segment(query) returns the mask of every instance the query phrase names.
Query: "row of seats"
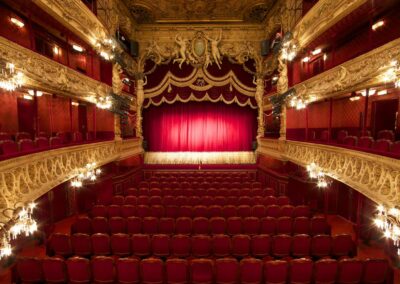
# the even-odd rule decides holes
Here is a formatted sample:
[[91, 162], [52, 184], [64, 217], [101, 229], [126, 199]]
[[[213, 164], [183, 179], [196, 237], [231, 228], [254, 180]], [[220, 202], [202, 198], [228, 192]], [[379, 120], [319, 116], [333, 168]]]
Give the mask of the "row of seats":
[[275, 217], [275, 218], [284, 216], [293, 217], [310, 217], [310, 210], [308, 206], [298, 206], [294, 207], [290, 205], [279, 206], [275, 205], [266, 206], [262, 205], [253, 205], [255, 206], [243, 205], [236, 206], [232, 205], [222, 206], [217, 205], [209, 206], [200, 205], [196, 206], [171, 206], [155, 205], [151, 206], [143, 205], [122, 205], [124, 206], [116, 205], [95, 205], [92, 209], [90, 214], [94, 217], [111, 217], [120, 216], [127, 217], [131, 216], [146, 217], [168, 217], [172, 218], [185, 217], [195, 218], [196, 217], [235, 217], [241, 217], [243, 218], [252, 216], [261, 218], [264, 217]]
[[262, 188], [262, 184], [257, 181], [239, 182], [235, 182], [229, 179], [225, 179], [221, 181], [217, 181], [212, 179], [210, 181], [206, 181], [203, 179], [199, 179], [199, 181], [184, 181], [180, 182], [176, 181], [141, 181], [137, 186], [137, 188], [184, 188], [182, 189], [191, 188], [206, 188], [204, 189], [213, 188], [248, 188], [253, 189], [258, 188]]
[[118, 217], [113, 217], [109, 219], [102, 217], [96, 217], [92, 219], [84, 218], [77, 219], [73, 224], [71, 228], [72, 233], [124, 233], [133, 234], [137, 233], [156, 234], [160, 233], [167, 234], [216, 234], [225, 233], [231, 235], [244, 233], [253, 235], [258, 234], [309, 234], [313, 235], [330, 233], [330, 227], [325, 218], [321, 217], [314, 217], [310, 219], [306, 217], [298, 217], [294, 218], [288, 217], [281, 217], [277, 218], [269, 217], [260, 218], [254, 217], [248, 217], [244, 218], [236, 217], [230, 217], [226, 219], [221, 217], [215, 217], [208, 219], [204, 217], [197, 217], [193, 219], [186, 217], [173, 218], [139, 217], [130, 217], [126, 218]]
[[372, 137], [368, 136], [357, 137], [355, 136], [347, 136], [344, 140], [344, 144], [348, 146], [356, 146], [365, 149], [370, 149], [382, 152], [387, 152], [400, 153], [400, 141], [392, 142], [390, 140], [384, 139], [379, 139], [375, 141]]
[[139, 188], [129, 188], [125, 190], [125, 196], [129, 195], [132, 196], [140, 196], [144, 195], [153, 196], [172, 196], [176, 197], [181, 196], [186, 196], [188, 197], [193, 196], [202, 197], [206, 196], [215, 197], [219, 196], [226, 197], [232, 196], [237, 197], [246, 196], [250, 197], [259, 196], [275, 196], [275, 191], [271, 188], [252, 188], [244, 187], [239, 189], [237, 188], [213, 188], [213, 187], [205, 189], [206, 188], [198, 188], [194, 189], [189, 187], [180, 188], [170, 187], [161, 189], [157, 187], [141, 187]]
[[330, 256], [336, 258], [355, 255], [355, 246], [350, 235], [338, 235], [333, 237], [326, 235], [311, 236], [304, 234], [292, 236], [282, 234], [273, 236], [262, 234], [253, 236], [242, 234], [231, 236], [221, 234], [212, 236], [204, 235], [175, 235], [171, 236], [164, 234], [149, 235], [145, 234], [135, 234], [131, 236], [127, 234], [117, 234], [109, 235], [100, 233], [91, 235], [85, 234], [75, 234], [71, 236], [57, 233], [52, 235], [48, 242], [47, 255], [55, 255], [66, 257], [73, 255], [87, 257], [94, 255], [112, 255], [121, 257], [133, 255], [139, 257], [155, 256], [160, 257], [223, 257], [230, 256], [240, 258], [251, 256], [258, 258], [272, 258], [311, 257], [318, 258]]
[[305, 284], [310, 283], [323, 284], [332, 283], [345, 284], [352, 283], [375, 284], [379, 283], [384, 284], [392, 283], [393, 273], [387, 261], [382, 259], [368, 259], [363, 261], [358, 259], [345, 259], [338, 261], [331, 259], [324, 259], [314, 262], [308, 259], [294, 259], [290, 261], [276, 260], [263, 261], [252, 258], [245, 258], [239, 262], [233, 258], [222, 258], [214, 260], [201, 258], [189, 260], [181, 259], [170, 259], [163, 261], [157, 258], [149, 258], [141, 260], [134, 258], [120, 258], [115, 260], [111, 257], [97, 256], [90, 260], [79, 257], [74, 257], [64, 260], [56, 257], [43, 259], [31, 258], [19, 259], [16, 266], [16, 283], [68, 283], [113, 283], [136, 284], [143, 283], [160, 284], [164, 283], [173, 284], [191, 283], [196, 284], [215, 284], [241, 283], [245, 284], [276, 283], [284, 284], [288, 283]]

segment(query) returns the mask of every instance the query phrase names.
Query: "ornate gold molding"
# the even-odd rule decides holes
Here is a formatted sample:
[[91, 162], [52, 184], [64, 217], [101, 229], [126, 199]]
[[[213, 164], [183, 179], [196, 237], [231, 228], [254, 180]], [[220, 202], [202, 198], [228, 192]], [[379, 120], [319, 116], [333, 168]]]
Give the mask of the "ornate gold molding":
[[391, 61], [396, 60], [400, 60], [400, 39], [397, 39], [382, 46], [351, 60], [311, 78], [308, 80], [294, 86], [298, 95], [306, 95], [314, 101], [321, 100], [342, 94], [384, 83], [383, 73], [390, 68]]
[[365, 0], [319, 0], [306, 14], [299, 22], [294, 29], [293, 33], [295, 38], [298, 40], [300, 47], [305, 47], [320, 35], [342, 19], [367, 1]]
[[377, 203], [393, 206], [398, 205], [400, 201], [400, 165], [399, 160], [388, 157], [337, 147], [319, 144], [290, 141], [284, 141], [269, 139], [261, 139], [258, 153], [283, 160], [288, 160], [303, 166], [315, 162], [325, 172], [335, 179], [349, 185]]
[[39, 54], [10, 41], [0, 36], [0, 59], [13, 63], [17, 69], [23, 72], [25, 80], [24, 86], [32, 88], [36, 88], [44, 91], [67, 95], [73, 97], [86, 101], [93, 102], [93, 96], [105, 96], [111, 92], [111, 87], [82, 74]]
[[89, 162], [95, 162], [100, 166], [113, 161], [142, 153], [141, 142], [138, 138], [133, 140], [113, 141], [87, 144], [62, 148], [36, 153], [7, 160], [0, 162], [0, 208], [8, 208], [13, 206], [17, 201], [22, 202], [29, 202], [38, 198], [45, 193], [56, 186], [72, 178], [76, 174], [75, 170], [83, 167]]

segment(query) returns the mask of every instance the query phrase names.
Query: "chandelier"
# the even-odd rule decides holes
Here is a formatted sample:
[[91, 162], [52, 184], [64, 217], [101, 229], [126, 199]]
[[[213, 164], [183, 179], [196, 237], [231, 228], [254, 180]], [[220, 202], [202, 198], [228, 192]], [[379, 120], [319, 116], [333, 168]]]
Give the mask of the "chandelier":
[[298, 47], [295, 41], [291, 32], [287, 32], [284, 36], [282, 44], [281, 55], [282, 59], [289, 61], [292, 61], [296, 56], [298, 52]]
[[78, 172], [75, 177], [71, 180], [71, 186], [74, 188], [79, 188], [83, 186], [83, 182], [87, 180], [94, 181], [97, 179], [97, 178], [101, 173], [102, 172], [100, 168], [95, 169], [97, 165], [94, 161], [93, 163], [89, 163], [83, 168], [77, 171]]
[[16, 239], [19, 235], [24, 234], [25, 236], [29, 236], [33, 234], [38, 229], [37, 222], [33, 219], [32, 214], [36, 205], [33, 201], [26, 206], [24, 205], [20, 210], [8, 209], [13, 211], [12, 215], [9, 219], [9, 229], [7, 232], [6, 226], [7, 224], [3, 224], [1, 228], [3, 232], [0, 244], [0, 259], [8, 256], [12, 254], [12, 248], [10, 242], [11, 239]]
[[295, 107], [298, 110], [305, 109], [307, 106], [308, 102], [302, 98], [300, 97], [295, 97], [291, 99], [289, 103], [291, 107]]
[[8, 61], [2, 69], [1, 68], [0, 79], [0, 88], [4, 89], [8, 91], [13, 91], [18, 88], [22, 86], [23, 82], [24, 82], [23, 73], [15, 70], [15, 65], [12, 63], [8, 63]]
[[397, 249], [397, 255], [400, 255], [400, 210], [395, 207], [388, 209], [382, 205], [377, 206], [377, 213], [376, 213], [374, 222], [377, 227], [382, 231], [384, 236], [392, 240], [394, 244]]
[[314, 162], [310, 164], [306, 166], [306, 168], [310, 178], [312, 179], [316, 179], [317, 181], [317, 187], [320, 188], [326, 188], [329, 186], [330, 182], [327, 177], [327, 175], [323, 172], [319, 166], [317, 166]]
[[114, 57], [114, 53], [116, 46], [115, 42], [112, 38], [109, 38], [105, 39], [98, 41], [95, 42], [95, 48], [101, 57], [102, 57], [106, 60], [112, 60]]
[[99, 97], [96, 101], [96, 106], [101, 109], [110, 109], [112, 106], [112, 101], [110, 96], [105, 96], [107, 97]]

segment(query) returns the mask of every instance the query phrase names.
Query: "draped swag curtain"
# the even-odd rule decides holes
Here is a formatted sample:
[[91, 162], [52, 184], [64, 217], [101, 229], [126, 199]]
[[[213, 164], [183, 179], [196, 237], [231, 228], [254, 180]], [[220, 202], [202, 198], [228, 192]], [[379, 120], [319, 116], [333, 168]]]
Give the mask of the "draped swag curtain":
[[148, 151], [167, 152], [182, 152], [186, 151], [199, 152], [232, 151], [252, 151], [252, 143], [256, 136], [256, 121], [257, 111], [248, 107], [240, 107], [234, 104], [228, 105], [221, 103], [199, 102], [189, 102], [187, 103], [175, 103], [171, 105], [165, 104], [157, 107], [152, 106], [144, 110], [143, 117], [144, 137], [147, 142]]

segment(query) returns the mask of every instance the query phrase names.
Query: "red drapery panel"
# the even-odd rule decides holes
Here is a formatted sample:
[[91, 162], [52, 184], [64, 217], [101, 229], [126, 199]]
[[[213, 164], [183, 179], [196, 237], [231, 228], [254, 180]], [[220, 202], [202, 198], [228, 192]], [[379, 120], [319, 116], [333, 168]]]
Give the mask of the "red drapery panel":
[[158, 107], [152, 106], [144, 110], [143, 114], [144, 136], [148, 146], [148, 151], [174, 152], [185, 151], [202, 152], [225, 151], [252, 151], [252, 143], [255, 139], [257, 126], [256, 119], [257, 111], [248, 107], [240, 107], [236, 105], [227, 105], [223, 103], [197, 102], [190, 102], [188, 103], [175, 103], [171, 105], [164, 104]]

